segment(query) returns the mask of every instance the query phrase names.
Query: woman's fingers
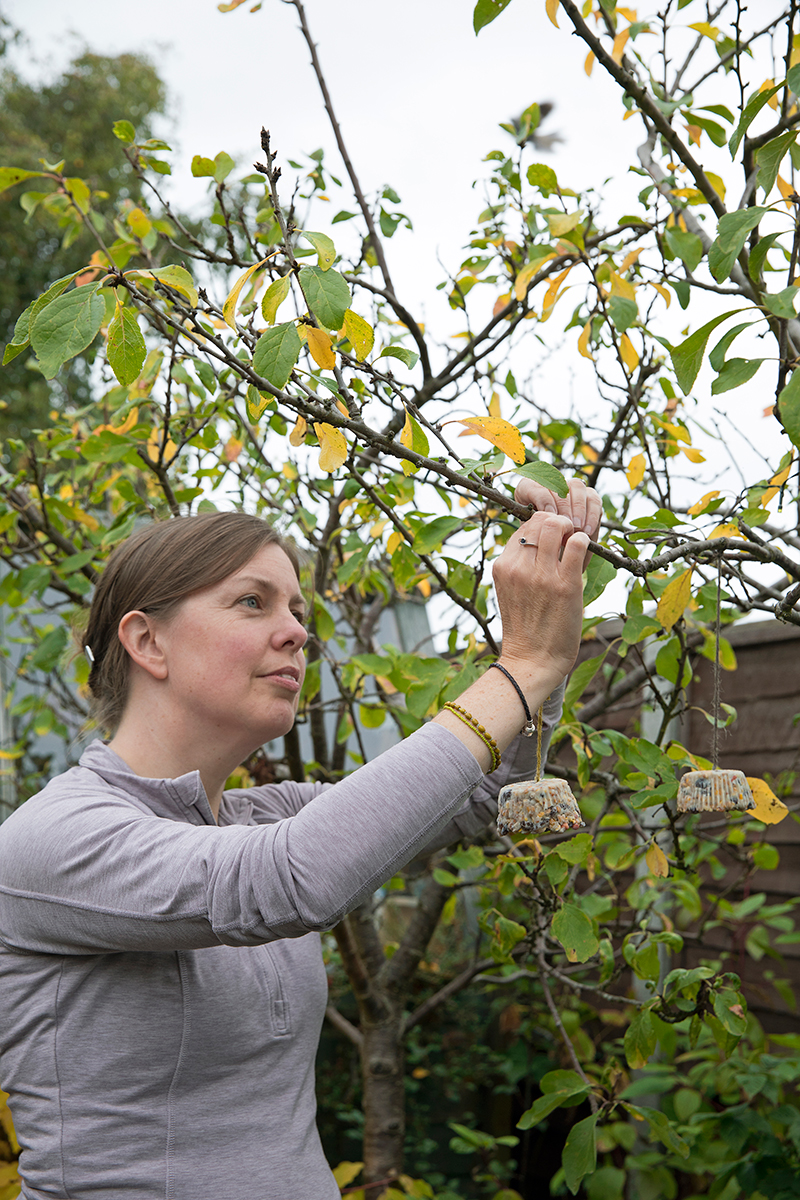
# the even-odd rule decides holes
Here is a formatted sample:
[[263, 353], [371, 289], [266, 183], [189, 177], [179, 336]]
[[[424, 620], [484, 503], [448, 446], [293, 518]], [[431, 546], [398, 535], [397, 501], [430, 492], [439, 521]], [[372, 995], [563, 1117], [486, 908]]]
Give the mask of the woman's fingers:
[[597, 535], [602, 514], [602, 504], [599, 496], [593, 488], [589, 488], [580, 477], [569, 481], [567, 497], [560, 497], [542, 485], [527, 479], [521, 480], [515, 489], [515, 498], [520, 504], [531, 505], [535, 512], [552, 513], [569, 518], [573, 531], [585, 532], [594, 540]]

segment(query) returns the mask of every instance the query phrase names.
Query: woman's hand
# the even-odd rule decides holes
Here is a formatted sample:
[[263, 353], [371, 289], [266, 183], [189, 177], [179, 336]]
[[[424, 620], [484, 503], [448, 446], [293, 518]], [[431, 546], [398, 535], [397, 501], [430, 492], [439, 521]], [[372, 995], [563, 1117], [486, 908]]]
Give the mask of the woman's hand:
[[[494, 565], [493, 576], [503, 625], [502, 660], [524, 688], [544, 676], [555, 687], [572, 666], [579, 649], [582, 626], [583, 598], [582, 572], [588, 545], [587, 533], [576, 530], [573, 516], [536, 510], [511, 538]], [[588, 521], [593, 529], [597, 523], [593, 505]], [[582, 507], [581, 523], [586, 522], [586, 507]], [[580, 515], [576, 506], [574, 517]]]
[[572, 525], [572, 532], [583, 532], [592, 540], [596, 540], [602, 515], [602, 505], [599, 495], [594, 489], [587, 486], [582, 479], [574, 479], [568, 483], [569, 493], [566, 498], [562, 498], [540, 484], [528, 479], [522, 479], [516, 487], [515, 498], [521, 505], [532, 505], [534, 512], [551, 513], [567, 517]]

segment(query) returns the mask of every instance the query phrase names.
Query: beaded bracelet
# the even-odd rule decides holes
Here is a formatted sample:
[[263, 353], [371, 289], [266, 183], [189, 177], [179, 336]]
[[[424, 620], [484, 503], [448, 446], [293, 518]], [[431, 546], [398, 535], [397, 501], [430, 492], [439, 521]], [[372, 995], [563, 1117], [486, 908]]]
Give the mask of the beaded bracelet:
[[508, 670], [500, 663], [496, 661], [490, 664], [490, 668], [494, 667], [502, 672], [506, 678], [510, 681], [517, 693], [523, 707], [526, 719], [526, 724], [522, 731], [524, 735], [530, 737], [537, 730], [529, 707], [525, 696], [520, 686]]
[[443, 708], [450, 711], [472, 730], [483, 742], [491, 753], [491, 772], [495, 771], [501, 764], [501, 756], [499, 748], [493, 738], [479, 722], [466, 710], [453, 702], [446, 702]]

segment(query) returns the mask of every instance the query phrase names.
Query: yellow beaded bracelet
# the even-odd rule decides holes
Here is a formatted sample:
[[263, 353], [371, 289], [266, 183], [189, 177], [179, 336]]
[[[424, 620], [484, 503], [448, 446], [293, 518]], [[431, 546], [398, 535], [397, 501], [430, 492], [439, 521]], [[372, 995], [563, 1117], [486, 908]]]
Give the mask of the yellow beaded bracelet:
[[446, 702], [443, 708], [450, 711], [472, 730], [485, 744], [491, 755], [491, 772], [495, 771], [501, 764], [501, 756], [500, 751], [494, 739], [478, 721], [466, 710], [453, 702]]

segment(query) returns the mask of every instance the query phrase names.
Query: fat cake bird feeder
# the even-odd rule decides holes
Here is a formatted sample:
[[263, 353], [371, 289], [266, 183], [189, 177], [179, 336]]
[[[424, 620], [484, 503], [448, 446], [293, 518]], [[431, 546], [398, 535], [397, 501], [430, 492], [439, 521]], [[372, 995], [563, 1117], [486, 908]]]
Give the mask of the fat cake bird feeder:
[[712, 812], [738, 810], [745, 811], [754, 808], [755, 802], [751, 789], [742, 770], [719, 768], [720, 678], [720, 621], [722, 557], [720, 552], [718, 568], [715, 636], [714, 687], [714, 716], [712, 750], [712, 769], [687, 772], [680, 781], [677, 803], [678, 813]]
[[543, 707], [539, 707], [536, 721], [537, 753], [536, 776], [534, 780], [517, 782], [503, 787], [500, 792], [497, 825], [499, 834], [524, 833], [560, 832], [581, 827], [584, 823], [574, 796], [568, 784], [561, 779], [541, 779]]

